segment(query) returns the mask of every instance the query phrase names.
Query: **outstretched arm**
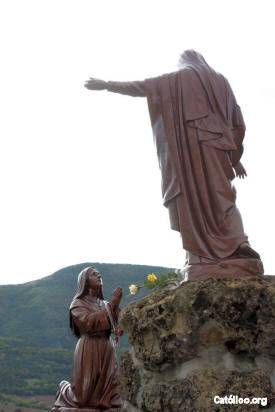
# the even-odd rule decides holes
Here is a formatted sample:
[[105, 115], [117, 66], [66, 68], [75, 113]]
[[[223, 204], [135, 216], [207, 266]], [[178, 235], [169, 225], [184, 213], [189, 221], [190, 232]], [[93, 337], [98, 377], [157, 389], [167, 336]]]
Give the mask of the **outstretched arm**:
[[110, 81], [106, 81], [99, 79], [91, 78], [85, 83], [85, 87], [90, 90], [108, 90], [108, 91], [127, 95], [135, 97], [146, 97], [145, 81], [120, 82]]

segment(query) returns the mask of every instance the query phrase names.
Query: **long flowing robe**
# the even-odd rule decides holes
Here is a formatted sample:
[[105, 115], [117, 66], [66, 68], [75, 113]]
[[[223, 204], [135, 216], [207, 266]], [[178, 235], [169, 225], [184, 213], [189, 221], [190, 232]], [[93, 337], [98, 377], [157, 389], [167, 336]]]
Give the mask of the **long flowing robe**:
[[70, 322], [73, 333], [79, 336], [74, 355], [72, 367], [71, 382], [63, 381], [60, 384], [53, 411], [58, 411], [60, 407], [73, 408], [84, 408], [92, 411], [105, 410], [106, 412], [116, 410], [122, 406], [122, 402], [118, 390], [118, 369], [114, 346], [111, 336], [111, 325], [108, 313], [105, 306], [107, 302], [100, 299], [95, 301], [88, 294], [80, 298], [74, 298], [70, 307]]
[[241, 158], [243, 151], [242, 143], [245, 132], [245, 126], [242, 114], [228, 81], [224, 76], [214, 71], [198, 52], [188, 51], [184, 53], [183, 65], [179, 71], [142, 81], [128, 82], [108, 82], [107, 90], [124, 94], [147, 97], [150, 116], [162, 177], [162, 191], [164, 205], [169, 209], [171, 228], [181, 233], [183, 246], [193, 258], [207, 261], [219, 260], [231, 256], [248, 239], [244, 231], [241, 217], [236, 205], [236, 192], [232, 182], [235, 176], [233, 168]]

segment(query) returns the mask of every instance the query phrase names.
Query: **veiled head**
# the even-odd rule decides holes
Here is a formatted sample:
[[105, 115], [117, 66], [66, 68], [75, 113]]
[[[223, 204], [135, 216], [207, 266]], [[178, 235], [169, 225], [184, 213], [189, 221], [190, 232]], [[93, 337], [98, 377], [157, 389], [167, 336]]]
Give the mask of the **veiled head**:
[[187, 49], [189, 50], [185, 50], [180, 56], [179, 61], [179, 67], [190, 64], [191, 65], [207, 65], [207, 64], [203, 56], [198, 52], [192, 49]]
[[78, 276], [77, 289], [77, 290], [76, 294], [74, 298], [80, 298], [88, 294], [89, 287], [95, 289], [97, 292], [98, 297], [103, 300], [102, 283], [101, 276], [96, 268], [92, 266], [88, 266], [81, 271]]

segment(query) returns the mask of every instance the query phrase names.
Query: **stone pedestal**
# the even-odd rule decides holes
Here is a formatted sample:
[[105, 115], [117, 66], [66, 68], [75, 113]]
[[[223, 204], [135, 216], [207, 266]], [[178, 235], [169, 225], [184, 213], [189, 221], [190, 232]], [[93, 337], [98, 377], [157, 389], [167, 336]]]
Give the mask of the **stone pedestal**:
[[[63, 407], [58, 409], [58, 412], [99, 412], [99, 410], [97, 409], [89, 409], [85, 408], [81, 409], [77, 408], [67, 408]], [[110, 410], [107, 411], [110, 412]]]
[[96, 409], [78, 408], [70, 408], [60, 407], [62, 408], [57, 408], [58, 412], [118, 412], [122, 410], [120, 409], [103, 409], [105, 410], [100, 409]]
[[[121, 312], [120, 319], [121, 324], [128, 333], [132, 349], [122, 355], [120, 370], [121, 394], [126, 399], [123, 411], [132, 412], [168, 412], [183, 412], [225, 411], [232, 410], [240, 412], [247, 411], [271, 410], [275, 403], [275, 372], [274, 368], [275, 350], [275, 334], [274, 313], [275, 285], [273, 276], [262, 276], [261, 278], [223, 279], [211, 279], [188, 281], [173, 289], [165, 289], [130, 304]], [[241, 404], [214, 404], [215, 395], [222, 399], [225, 395], [251, 399], [259, 398], [258, 404], [249, 405]]]

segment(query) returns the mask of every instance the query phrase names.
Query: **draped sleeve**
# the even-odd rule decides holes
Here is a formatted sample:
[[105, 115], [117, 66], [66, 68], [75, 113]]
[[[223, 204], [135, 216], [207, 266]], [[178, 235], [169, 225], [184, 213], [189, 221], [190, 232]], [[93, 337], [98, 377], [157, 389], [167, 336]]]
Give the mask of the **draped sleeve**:
[[246, 128], [244, 120], [241, 109], [237, 102], [234, 94], [228, 80], [224, 78], [226, 83], [227, 95], [227, 116], [229, 125], [231, 128], [234, 140], [236, 146], [236, 150], [232, 150], [230, 153], [231, 162], [233, 167], [237, 165], [241, 158], [244, 150], [243, 146], [243, 142], [245, 135]]
[[134, 97], [146, 97], [146, 94], [145, 81], [136, 81], [124, 82], [108, 81], [107, 84], [106, 88], [108, 91], [127, 95]]
[[75, 323], [81, 334], [99, 332], [104, 331], [110, 329], [110, 324], [107, 312], [105, 308], [97, 311], [96, 312], [92, 312], [83, 307], [76, 307], [71, 310], [71, 315], [74, 323]]

